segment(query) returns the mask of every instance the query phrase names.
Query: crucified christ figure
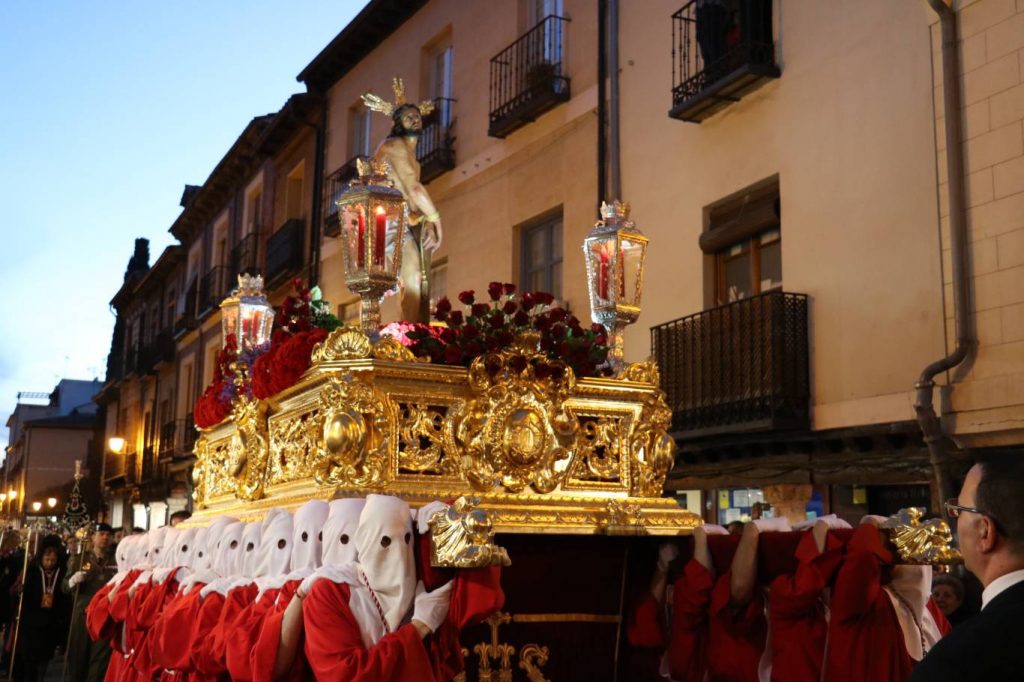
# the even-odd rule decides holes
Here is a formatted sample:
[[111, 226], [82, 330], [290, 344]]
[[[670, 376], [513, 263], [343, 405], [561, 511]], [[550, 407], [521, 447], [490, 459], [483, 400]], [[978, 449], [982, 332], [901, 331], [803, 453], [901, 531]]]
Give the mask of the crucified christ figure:
[[426, 189], [420, 181], [420, 165], [417, 159], [416, 149], [423, 126], [423, 116], [433, 111], [433, 103], [428, 100], [418, 104], [406, 103], [403, 81], [395, 77], [393, 84], [395, 103], [390, 103], [375, 95], [367, 93], [362, 98], [367, 107], [392, 117], [393, 126], [388, 136], [380, 143], [374, 154], [374, 161], [386, 162], [389, 177], [404, 196], [408, 207], [409, 230], [403, 239], [401, 267], [401, 314], [405, 321], [425, 323], [429, 321], [429, 276], [431, 255], [440, 246], [443, 233], [439, 214]]

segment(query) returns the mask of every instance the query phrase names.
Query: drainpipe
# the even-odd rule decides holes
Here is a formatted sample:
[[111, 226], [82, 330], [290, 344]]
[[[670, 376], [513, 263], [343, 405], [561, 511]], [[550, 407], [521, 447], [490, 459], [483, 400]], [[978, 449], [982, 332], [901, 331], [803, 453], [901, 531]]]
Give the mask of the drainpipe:
[[935, 376], [954, 368], [966, 359], [972, 343], [968, 310], [968, 273], [966, 261], [966, 242], [965, 196], [962, 141], [962, 119], [956, 13], [946, 0], [928, 0], [930, 6], [939, 16], [941, 28], [946, 152], [948, 175], [953, 298], [956, 334], [956, 345], [952, 352], [925, 367], [915, 385], [916, 393], [915, 410], [929, 453], [935, 489], [942, 501], [955, 495], [950, 469], [950, 439], [943, 434], [940, 420], [933, 405]]
[[618, 0], [609, 0], [608, 5], [609, 18], [608, 29], [609, 74], [610, 78], [609, 133], [610, 186], [610, 199], [622, 200], [619, 145], [619, 66], [618, 43]]
[[304, 124], [314, 129], [315, 137], [314, 179], [311, 213], [310, 240], [310, 266], [308, 287], [312, 288], [318, 284], [319, 277], [321, 244], [321, 231], [325, 157], [325, 129], [328, 112], [326, 94], [321, 107], [320, 121], [314, 124], [307, 120], [303, 120]]

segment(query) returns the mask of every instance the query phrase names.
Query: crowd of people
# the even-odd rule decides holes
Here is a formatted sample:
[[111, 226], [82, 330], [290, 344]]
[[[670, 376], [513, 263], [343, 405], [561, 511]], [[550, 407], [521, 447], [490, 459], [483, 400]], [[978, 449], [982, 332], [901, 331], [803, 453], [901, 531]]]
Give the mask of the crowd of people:
[[865, 517], [856, 529], [832, 515], [791, 526], [785, 518], [760, 518], [744, 525], [736, 534], [714, 524], [696, 528], [692, 543], [663, 543], [647, 590], [636, 601], [627, 624], [627, 637], [631, 647], [630, 680], [778, 682], [906, 682], [1022, 679], [1018, 660], [1024, 641], [1024, 543], [1024, 458], [1003, 456], [977, 463], [969, 472], [959, 497], [945, 505], [956, 524], [965, 567], [983, 586], [981, 611], [972, 613], [962, 581], [950, 574], [934, 574], [931, 566], [902, 563], [881, 527], [884, 517]]

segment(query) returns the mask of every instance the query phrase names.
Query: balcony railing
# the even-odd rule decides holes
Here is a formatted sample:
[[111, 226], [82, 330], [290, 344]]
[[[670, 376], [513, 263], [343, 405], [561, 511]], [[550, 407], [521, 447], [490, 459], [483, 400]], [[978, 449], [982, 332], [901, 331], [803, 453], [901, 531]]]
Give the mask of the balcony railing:
[[367, 158], [362, 156], [355, 156], [349, 160], [325, 179], [324, 203], [323, 211], [324, 219], [324, 235], [330, 237], [336, 237], [340, 235], [340, 225], [338, 215], [337, 201], [348, 185], [357, 175], [357, 160]]
[[300, 219], [288, 219], [270, 238], [267, 245], [266, 268], [266, 280], [269, 288], [281, 283], [284, 279], [298, 271], [303, 266], [304, 240], [304, 221]]
[[192, 449], [197, 438], [197, 433], [190, 413], [185, 419], [173, 420], [166, 423], [161, 427], [161, 434], [159, 456], [161, 460], [166, 460], [191, 455]]
[[534, 120], [541, 114], [570, 97], [570, 82], [565, 69], [565, 36], [568, 18], [551, 15], [545, 18], [529, 31], [493, 58], [490, 64], [490, 117], [488, 135], [502, 139], [515, 130]]
[[259, 274], [258, 251], [259, 235], [257, 230], [248, 234], [239, 241], [232, 250], [230, 256], [230, 277], [232, 281], [238, 274]]
[[175, 352], [174, 340], [170, 330], [165, 330], [158, 333], [152, 341], [139, 349], [136, 364], [136, 371], [139, 375], [150, 373], [162, 363], [173, 361]]
[[652, 345], [669, 407], [673, 410], [672, 430], [684, 439], [729, 432], [809, 428], [808, 300], [806, 295], [773, 291], [652, 327]]
[[692, 0], [672, 15], [672, 107], [668, 116], [684, 121], [699, 122], [711, 116], [767, 81], [780, 76], [780, 71], [775, 62], [772, 32], [772, 0], [739, 0], [738, 9], [730, 14], [726, 3], [703, 2], [698, 8], [698, 0]]
[[198, 282], [194, 277], [187, 291], [184, 302], [184, 307], [180, 316], [175, 320], [174, 329], [174, 337], [179, 337], [196, 326], [196, 317], [198, 290]]
[[454, 139], [452, 131], [454, 125], [453, 106], [455, 100], [448, 98], [436, 98], [434, 102], [435, 108], [423, 121], [423, 128], [417, 150], [418, 160], [421, 166], [421, 181], [425, 183], [439, 176], [455, 167]]
[[204, 315], [218, 307], [230, 290], [228, 268], [221, 266], [211, 268], [199, 282], [198, 303], [199, 317]]

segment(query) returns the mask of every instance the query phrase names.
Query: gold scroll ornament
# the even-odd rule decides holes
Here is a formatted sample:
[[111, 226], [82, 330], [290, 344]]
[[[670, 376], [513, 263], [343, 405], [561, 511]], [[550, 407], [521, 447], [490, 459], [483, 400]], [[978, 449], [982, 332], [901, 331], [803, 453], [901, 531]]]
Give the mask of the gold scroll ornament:
[[493, 542], [494, 536], [493, 526], [485, 511], [475, 508], [479, 501], [462, 496], [445, 509], [434, 513], [429, 520], [431, 531], [431, 565], [437, 567], [476, 568], [494, 565], [509, 566], [511, 562], [506, 550]]
[[925, 510], [918, 507], [911, 507], [900, 510], [894, 515], [882, 523], [880, 527], [895, 547], [899, 556], [900, 563], [909, 564], [946, 566], [963, 562], [961, 552], [952, 545], [953, 539], [949, 524], [943, 519], [932, 519], [922, 522]]

